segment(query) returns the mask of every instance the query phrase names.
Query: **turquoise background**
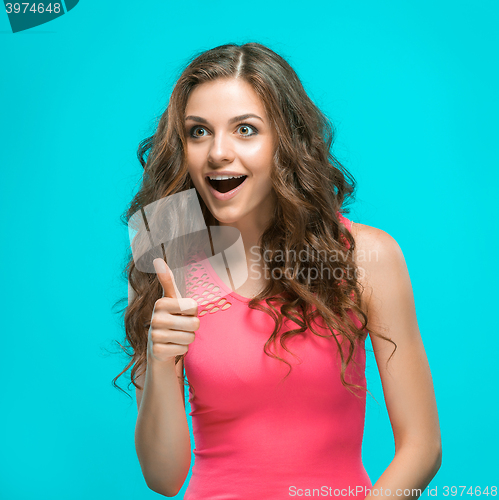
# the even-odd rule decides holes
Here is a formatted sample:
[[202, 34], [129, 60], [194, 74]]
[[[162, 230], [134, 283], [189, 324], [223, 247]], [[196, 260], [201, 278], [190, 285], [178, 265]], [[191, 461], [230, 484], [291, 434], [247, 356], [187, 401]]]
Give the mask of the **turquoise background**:
[[[496, 354], [497, 267], [498, 73], [497, 64], [499, 3], [490, 1], [346, 2], [179, 2], [153, 1], [116, 3], [82, 0], [71, 12], [47, 24], [12, 35], [6, 13], [0, 13], [0, 96], [2, 240], [0, 266], [2, 285], [2, 409], [0, 415], [0, 496], [8, 500], [34, 499], [67, 500], [87, 499], [132, 500], [158, 497], [145, 484], [133, 445], [137, 405], [110, 384], [126, 364], [112, 341], [123, 337], [119, 315], [113, 312], [113, 302], [127, 295], [126, 283], [120, 279], [127, 244], [127, 229], [118, 221], [140, 180], [141, 168], [135, 156], [138, 142], [151, 133], [179, 71], [195, 53], [225, 43], [261, 42], [287, 58], [318, 105], [331, 117], [337, 128], [336, 153], [358, 181], [358, 194], [349, 219], [386, 230], [398, 241], [404, 253], [413, 284], [419, 323], [433, 375], [443, 436], [443, 465], [431, 484], [443, 498], [443, 485], [497, 486], [496, 451], [499, 444], [497, 435]], [[381, 405], [368, 398], [363, 458], [373, 484], [389, 464], [395, 448], [373, 354], [369, 355], [367, 369], [369, 388]], [[126, 375], [118, 381], [126, 389]]]

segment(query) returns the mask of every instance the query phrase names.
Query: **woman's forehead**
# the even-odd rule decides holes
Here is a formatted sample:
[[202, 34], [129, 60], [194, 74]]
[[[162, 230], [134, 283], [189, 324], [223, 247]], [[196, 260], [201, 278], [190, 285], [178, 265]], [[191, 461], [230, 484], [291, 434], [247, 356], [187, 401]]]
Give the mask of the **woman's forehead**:
[[249, 113], [253, 113], [265, 119], [265, 108], [262, 101], [249, 83], [240, 79], [218, 79], [213, 81], [200, 84], [194, 88], [190, 94], [187, 102], [185, 114], [203, 116], [202, 112], [219, 115], [230, 114], [228, 118]]

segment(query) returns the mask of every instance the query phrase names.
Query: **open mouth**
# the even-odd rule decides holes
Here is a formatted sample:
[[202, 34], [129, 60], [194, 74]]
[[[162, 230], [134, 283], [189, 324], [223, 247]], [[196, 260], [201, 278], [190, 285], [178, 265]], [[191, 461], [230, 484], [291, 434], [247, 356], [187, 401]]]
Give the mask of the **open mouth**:
[[228, 179], [218, 180], [213, 180], [208, 177], [206, 179], [215, 190], [221, 193], [226, 193], [236, 188], [243, 183], [247, 176], [243, 175], [244, 176], [233, 177]]

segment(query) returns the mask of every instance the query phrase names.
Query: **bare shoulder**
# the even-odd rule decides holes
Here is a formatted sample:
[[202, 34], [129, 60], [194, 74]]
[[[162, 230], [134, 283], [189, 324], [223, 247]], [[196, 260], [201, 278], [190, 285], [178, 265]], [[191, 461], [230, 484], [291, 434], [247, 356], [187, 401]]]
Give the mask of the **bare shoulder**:
[[390, 234], [383, 230], [378, 228], [362, 224], [356, 222], [352, 222], [351, 232], [356, 244], [356, 253], [359, 259], [362, 257], [361, 254], [369, 255], [378, 254], [386, 260], [386, 258], [395, 258], [402, 252], [397, 242]]
[[358, 274], [359, 280], [365, 289], [364, 299], [369, 302], [373, 293], [386, 287], [395, 288], [406, 287], [409, 279], [406, 263], [403, 253], [397, 241], [388, 233], [382, 229], [354, 222], [350, 231], [355, 241], [354, 261], [358, 268]]

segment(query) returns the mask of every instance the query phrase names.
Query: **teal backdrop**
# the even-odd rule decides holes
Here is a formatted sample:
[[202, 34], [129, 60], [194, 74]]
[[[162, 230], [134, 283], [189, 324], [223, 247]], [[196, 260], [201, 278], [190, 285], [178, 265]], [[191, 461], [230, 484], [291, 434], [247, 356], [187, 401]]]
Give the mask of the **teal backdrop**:
[[[0, 11], [1, 253], [2, 381], [0, 423], [0, 496], [7, 500], [133, 500], [159, 497], [146, 486], [135, 451], [134, 433], [137, 410], [133, 386], [128, 389], [129, 373], [118, 381], [133, 399], [114, 388], [111, 381], [126, 365], [113, 339], [123, 340], [122, 321], [113, 304], [128, 293], [121, 276], [129, 235], [119, 219], [136, 190], [142, 170], [135, 156], [138, 142], [151, 133], [182, 67], [198, 52], [226, 43], [262, 42], [285, 57], [296, 70], [311, 97], [333, 121], [338, 131], [334, 151], [358, 181], [358, 192], [349, 219], [379, 228], [394, 236], [403, 250], [412, 280], [420, 329], [433, 375], [443, 438], [443, 465], [431, 485], [443, 499], [446, 486], [470, 487], [497, 486], [497, 395], [496, 391], [497, 307], [498, 102], [498, 2], [447, 1], [265, 2], [105, 2], [82, 0], [69, 12], [45, 24], [13, 34], [6, 13]], [[363, 459], [373, 485], [394, 457], [393, 438], [373, 353], [367, 358], [368, 385], [379, 403], [368, 397]]]

